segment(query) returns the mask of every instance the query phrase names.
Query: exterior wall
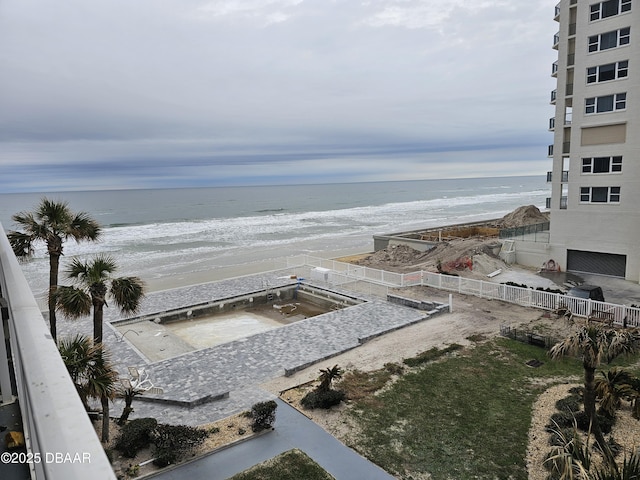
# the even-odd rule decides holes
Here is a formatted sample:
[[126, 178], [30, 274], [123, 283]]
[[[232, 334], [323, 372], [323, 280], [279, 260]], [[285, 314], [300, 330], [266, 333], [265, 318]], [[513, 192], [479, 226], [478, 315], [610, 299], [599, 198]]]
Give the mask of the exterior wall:
[[[590, 6], [601, 2], [589, 1], [563, 0], [557, 5], [559, 28], [558, 59], [552, 179], [550, 248], [556, 252], [565, 251], [554, 258], [566, 269], [566, 249], [627, 255], [626, 279], [640, 282], [640, 208], [640, 161], [640, 137], [637, 133], [640, 123], [640, 3], [633, 1], [631, 11], [598, 20], [590, 21]], [[630, 39], [629, 44], [589, 53], [589, 37], [630, 27]], [[610, 95], [626, 92], [626, 108], [612, 112], [587, 114], [585, 110], [585, 99]], [[627, 77], [587, 84], [587, 68], [625, 61], [629, 61]], [[597, 173], [583, 173], [583, 158], [605, 157], [623, 156], [621, 172]], [[597, 203], [586, 202], [580, 197], [584, 187], [620, 187], [619, 202]], [[571, 108], [570, 122], [566, 121], [566, 111]]]
[[516, 257], [515, 262], [520, 265], [540, 268], [545, 263], [550, 260], [554, 260], [559, 265], [566, 265], [566, 248], [559, 248], [548, 243], [533, 242], [529, 241], [515, 240], [515, 247]]

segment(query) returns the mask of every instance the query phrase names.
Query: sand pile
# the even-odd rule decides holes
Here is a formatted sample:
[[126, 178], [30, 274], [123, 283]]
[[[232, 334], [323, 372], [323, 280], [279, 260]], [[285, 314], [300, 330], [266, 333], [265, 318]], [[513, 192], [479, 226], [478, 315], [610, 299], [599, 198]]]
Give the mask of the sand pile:
[[542, 213], [535, 205], [529, 205], [527, 206], [523, 206], [506, 215], [500, 220], [496, 224], [502, 228], [513, 228], [522, 226], [548, 222], [549, 220], [548, 214]]
[[506, 264], [498, 258], [497, 253], [501, 244], [494, 238], [470, 238], [468, 239], [456, 239], [446, 242], [442, 242], [427, 252], [421, 252], [405, 245], [394, 245], [354, 262], [360, 265], [402, 273], [423, 270], [437, 272], [439, 264], [442, 270], [465, 276], [485, 276], [490, 273], [501, 268], [507, 268]]

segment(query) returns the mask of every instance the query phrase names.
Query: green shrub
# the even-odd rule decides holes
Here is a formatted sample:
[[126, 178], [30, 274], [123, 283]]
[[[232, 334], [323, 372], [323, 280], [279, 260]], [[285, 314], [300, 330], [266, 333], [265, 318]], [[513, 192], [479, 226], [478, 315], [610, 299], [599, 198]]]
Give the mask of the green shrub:
[[[588, 432], [590, 428], [590, 421], [588, 415], [583, 411], [576, 413], [575, 416], [578, 428], [584, 432]], [[615, 422], [615, 418], [609, 418], [605, 416], [597, 414], [597, 416], [602, 433], [606, 434], [610, 433], [612, 429]]]
[[141, 418], [130, 421], [121, 428], [120, 434], [115, 443], [115, 449], [119, 450], [126, 458], [134, 458], [139, 451], [149, 446], [151, 442], [151, 433], [157, 425], [157, 421], [153, 418]]
[[251, 418], [253, 419], [251, 427], [253, 432], [257, 432], [272, 428], [275, 421], [275, 412], [277, 408], [277, 403], [271, 399], [270, 401], [260, 402], [253, 405], [251, 411]]
[[582, 398], [579, 396], [574, 394], [567, 397], [561, 399], [557, 401], [555, 405], [558, 410], [562, 412], [577, 412], [580, 410], [582, 403]]
[[553, 429], [549, 437], [549, 446], [557, 446], [564, 447], [567, 438], [573, 438], [575, 426], [570, 427], [565, 427], [558, 429]]
[[545, 427], [548, 432], [551, 432], [558, 429], [562, 430], [574, 426], [574, 418], [575, 413], [568, 411], [555, 412], [551, 417], [550, 421]]
[[328, 409], [344, 400], [345, 396], [346, 396], [344, 391], [330, 389], [332, 390], [314, 390], [306, 394], [301, 401], [301, 405], [305, 408], [313, 409], [318, 408]]
[[198, 446], [203, 443], [209, 434], [207, 431], [193, 427], [182, 425], [169, 425], [161, 424], [156, 427], [152, 433], [154, 464], [159, 467], [164, 467], [171, 464], [174, 464], [183, 457], [192, 452]]
[[436, 346], [411, 358], [404, 359], [402, 362], [410, 367], [415, 367], [425, 363], [433, 361], [438, 359], [444, 356], [449, 353], [456, 351], [463, 348], [463, 346], [459, 344], [454, 343], [442, 349], [438, 349]]
[[400, 364], [396, 363], [385, 363], [384, 365], [384, 369], [391, 374], [400, 376], [404, 374], [404, 366]]

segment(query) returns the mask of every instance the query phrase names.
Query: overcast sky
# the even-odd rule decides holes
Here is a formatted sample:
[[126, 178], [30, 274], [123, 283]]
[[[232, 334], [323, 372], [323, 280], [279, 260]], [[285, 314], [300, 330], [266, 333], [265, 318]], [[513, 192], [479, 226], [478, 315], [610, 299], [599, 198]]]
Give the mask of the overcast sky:
[[551, 168], [545, 147], [553, 141], [546, 127], [554, 112], [548, 102], [554, 85], [549, 73], [556, 56], [550, 45], [558, 24], [552, 20], [556, 0], [62, 0], [0, 0], [0, 192], [83, 190], [87, 189], [342, 182], [542, 174]]

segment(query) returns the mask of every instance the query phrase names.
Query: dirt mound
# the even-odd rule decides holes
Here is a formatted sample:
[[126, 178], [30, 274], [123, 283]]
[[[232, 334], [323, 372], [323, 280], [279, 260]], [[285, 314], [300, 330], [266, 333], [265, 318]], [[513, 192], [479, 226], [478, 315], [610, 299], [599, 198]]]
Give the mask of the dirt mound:
[[549, 221], [548, 215], [543, 213], [534, 205], [530, 205], [526, 206], [522, 206], [510, 213], [506, 215], [496, 223], [503, 228], [512, 228], [539, 223], [543, 223]]
[[394, 245], [354, 262], [360, 265], [402, 273], [412, 272], [417, 270], [438, 271], [438, 267], [444, 271], [462, 274], [466, 276], [483, 276], [500, 268], [506, 268], [505, 264], [497, 257], [496, 253], [500, 245], [495, 239], [477, 238], [457, 239], [440, 243], [426, 252], [422, 252], [405, 245]]
[[354, 262], [359, 265], [368, 266], [374, 268], [380, 268], [381, 266], [390, 267], [406, 267], [414, 265], [429, 257], [430, 252], [422, 252], [405, 245], [392, 245], [384, 249], [378, 251], [369, 256]]

